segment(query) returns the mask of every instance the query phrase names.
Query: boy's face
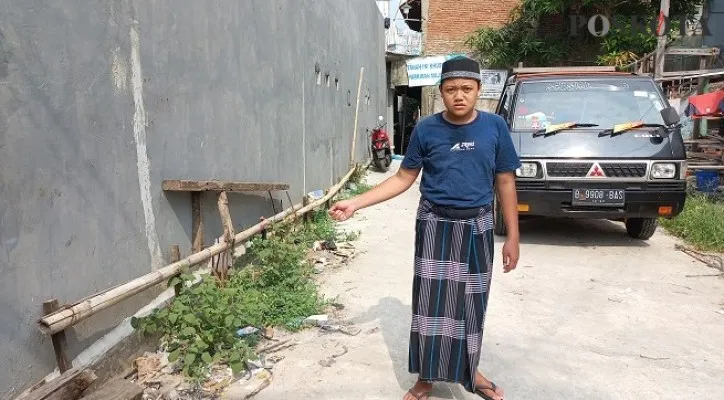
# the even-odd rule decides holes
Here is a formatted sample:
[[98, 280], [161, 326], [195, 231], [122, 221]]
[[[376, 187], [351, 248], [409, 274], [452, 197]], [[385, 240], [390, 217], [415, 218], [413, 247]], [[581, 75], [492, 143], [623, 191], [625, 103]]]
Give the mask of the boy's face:
[[440, 88], [443, 102], [448, 112], [455, 116], [461, 117], [469, 114], [474, 108], [478, 98], [480, 89], [480, 84], [474, 79], [457, 78], [453, 79], [448, 79], [443, 82]]

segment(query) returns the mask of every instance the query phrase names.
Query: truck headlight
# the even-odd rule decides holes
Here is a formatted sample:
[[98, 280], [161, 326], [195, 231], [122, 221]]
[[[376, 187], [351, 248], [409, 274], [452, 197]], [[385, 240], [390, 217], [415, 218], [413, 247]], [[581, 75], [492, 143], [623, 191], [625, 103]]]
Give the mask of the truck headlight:
[[538, 164], [534, 162], [522, 162], [521, 167], [516, 170], [516, 176], [522, 178], [535, 178], [539, 176], [539, 171]]
[[654, 163], [652, 166], [651, 177], [655, 179], [671, 179], [676, 177], [676, 164], [672, 163]]

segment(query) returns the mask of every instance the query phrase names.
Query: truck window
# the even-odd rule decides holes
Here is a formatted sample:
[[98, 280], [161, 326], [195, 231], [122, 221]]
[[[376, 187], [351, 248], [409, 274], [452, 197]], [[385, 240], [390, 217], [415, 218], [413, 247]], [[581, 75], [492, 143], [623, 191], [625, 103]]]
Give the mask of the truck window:
[[624, 81], [612, 79], [593, 79], [591, 80], [567, 80], [544, 82], [522, 82], [515, 106], [512, 124], [512, 129], [540, 129], [552, 124], [568, 122], [590, 123], [597, 124], [603, 128], [610, 128], [617, 124], [642, 120], [644, 123], [661, 124], [665, 123], [659, 112], [665, 105], [653, 82], [628, 80]]

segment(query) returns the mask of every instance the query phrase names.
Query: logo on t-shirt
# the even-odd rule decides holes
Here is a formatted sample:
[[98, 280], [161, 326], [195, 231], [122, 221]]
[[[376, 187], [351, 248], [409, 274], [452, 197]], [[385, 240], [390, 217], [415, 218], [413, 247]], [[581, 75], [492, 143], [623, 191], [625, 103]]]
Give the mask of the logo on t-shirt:
[[457, 143], [449, 150], [452, 152], [463, 151], [467, 151], [474, 150], [475, 146], [475, 142], [459, 142], [461, 143]]

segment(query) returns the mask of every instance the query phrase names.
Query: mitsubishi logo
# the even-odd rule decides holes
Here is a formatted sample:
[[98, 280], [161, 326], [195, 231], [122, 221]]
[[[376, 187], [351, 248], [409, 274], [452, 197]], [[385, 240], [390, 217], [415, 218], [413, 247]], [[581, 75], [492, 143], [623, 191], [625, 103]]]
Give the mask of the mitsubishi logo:
[[594, 163], [594, 164], [589, 171], [587, 175], [587, 177], [592, 178], [604, 178], [607, 176], [606, 175], [598, 163]]

